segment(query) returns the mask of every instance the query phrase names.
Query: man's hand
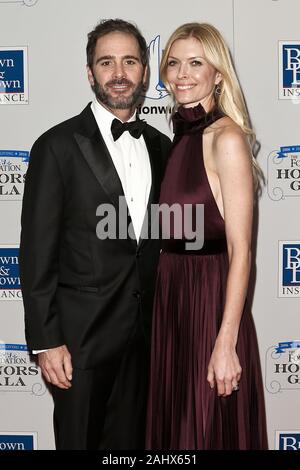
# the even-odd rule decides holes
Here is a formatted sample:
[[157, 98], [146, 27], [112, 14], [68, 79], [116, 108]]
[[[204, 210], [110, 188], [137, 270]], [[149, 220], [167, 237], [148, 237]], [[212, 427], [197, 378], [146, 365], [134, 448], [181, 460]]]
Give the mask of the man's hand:
[[60, 388], [64, 389], [68, 389], [71, 387], [72, 373], [73, 369], [72, 368], [71, 356], [65, 344], [58, 347], [50, 349], [44, 352], [38, 353], [38, 362], [44, 376], [47, 381], [52, 384]]

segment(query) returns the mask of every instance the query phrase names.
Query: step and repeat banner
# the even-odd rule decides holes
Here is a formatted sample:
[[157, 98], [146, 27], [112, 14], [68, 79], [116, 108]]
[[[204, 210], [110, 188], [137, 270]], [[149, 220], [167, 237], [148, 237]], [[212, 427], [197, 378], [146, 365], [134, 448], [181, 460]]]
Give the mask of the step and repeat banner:
[[164, 45], [171, 32], [182, 23], [193, 21], [212, 23], [222, 32], [230, 47], [247, 101], [251, 117], [260, 145], [258, 159], [267, 180], [258, 208], [257, 223], [256, 261], [253, 279], [253, 311], [259, 343], [263, 373], [270, 449], [300, 450], [300, 227], [299, 214], [300, 192], [300, 0], [187, 0], [180, 2], [154, 0], [145, 2], [137, 0], [106, 2], [99, 0], [0, 0], [0, 298], [0, 450], [54, 449], [54, 440], [52, 426], [52, 398], [36, 364], [28, 352], [24, 335], [23, 312], [18, 263], [21, 207], [24, 184], [32, 145], [38, 136], [53, 125], [79, 113], [92, 98], [85, 71], [87, 34], [102, 18], [122, 18], [137, 23], [146, 38], [150, 52], [151, 80], [145, 101], [140, 110], [143, 118], [170, 136], [168, 96], [159, 76], [159, 62]]

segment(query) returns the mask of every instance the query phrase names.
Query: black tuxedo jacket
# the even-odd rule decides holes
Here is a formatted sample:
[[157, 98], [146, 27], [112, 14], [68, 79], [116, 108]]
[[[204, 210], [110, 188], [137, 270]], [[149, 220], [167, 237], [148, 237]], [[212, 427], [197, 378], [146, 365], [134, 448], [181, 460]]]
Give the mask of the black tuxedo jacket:
[[[20, 270], [25, 316], [25, 328], [27, 344], [30, 349], [44, 349], [66, 344], [71, 352], [73, 364], [80, 368], [89, 368], [106, 363], [121, 354], [137, 324], [141, 326], [147, 342], [150, 334], [155, 275], [160, 247], [159, 240], [144, 239], [140, 242], [130, 239], [99, 239], [96, 234], [96, 226], [100, 219], [95, 213], [99, 204], [114, 204], [118, 216], [119, 196], [124, 196], [121, 183], [89, 105], [80, 114], [54, 127], [41, 136], [33, 146], [24, 189], [20, 254]], [[167, 137], [148, 124], [143, 134], [149, 154], [152, 173], [152, 186], [148, 203], [158, 203], [160, 186], [170, 142]]]

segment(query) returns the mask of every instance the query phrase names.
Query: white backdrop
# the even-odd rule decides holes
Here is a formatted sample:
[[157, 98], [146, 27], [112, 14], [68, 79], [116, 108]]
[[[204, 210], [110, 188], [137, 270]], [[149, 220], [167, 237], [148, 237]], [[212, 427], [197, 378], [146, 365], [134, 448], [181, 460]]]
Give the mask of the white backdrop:
[[[96, 0], [36, 0], [0, 1], [0, 221], [0, 449], [52, 449], [54, 445], [52, 426], [52, 400], [37, 369], [26, 351], [23, 327], [23, 311], [18, 282], [17, 252], [19, 241], [21, 202], [24, 176], [27, 166], [27, 154], [36, 138], [49, 127], [80, 112], [92, 97], [85, 70], [85, 51], [87, 34], [100, 19], [117, 17], [136, 22], [151, 45], [151, 83], [143, 109], [143, 117], [150, 123], [171, 135], [164, 111], [168, 101], [163, 89], [157, 89], [159, 56], [170, 33], [182, 23], [191, 21], [210, 22], [223, 33], [231, 49], [261, 148], [258, 159], [268, 179], [259, 207], [255, 289], [253, 307], [260, 349], [265, 388], [270, 448], [300, 449], [299, 399], [300, 379], [299, 366], [300, 350], [300, 232], [299, 215], [300, 177], [300, 146], [299, 123], [300, 99], [300, 61], [299, 0], [187, 0], [180, 2], [153, 0], [149, 2], [134, 0], [107, 2]], [[285, 90], [280, 86], [283, 75]]]

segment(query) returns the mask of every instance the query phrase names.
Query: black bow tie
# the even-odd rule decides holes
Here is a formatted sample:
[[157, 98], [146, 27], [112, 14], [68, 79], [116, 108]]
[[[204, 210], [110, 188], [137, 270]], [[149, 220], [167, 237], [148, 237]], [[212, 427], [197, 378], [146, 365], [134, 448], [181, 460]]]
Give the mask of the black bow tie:
[[120, 120], [116, 119], [115, 118], [112, 122], [111, 126], [111, 130], [114, 141], [115, 141], [122, 135], [124, 131], [129, 131], [132, 136], [137, 139], [140, 137], [146, 126], [147, 125], [145, 121], [137, 119], [137, 120], [129, 122], [122, 123]]

